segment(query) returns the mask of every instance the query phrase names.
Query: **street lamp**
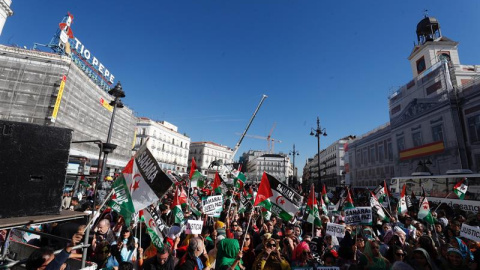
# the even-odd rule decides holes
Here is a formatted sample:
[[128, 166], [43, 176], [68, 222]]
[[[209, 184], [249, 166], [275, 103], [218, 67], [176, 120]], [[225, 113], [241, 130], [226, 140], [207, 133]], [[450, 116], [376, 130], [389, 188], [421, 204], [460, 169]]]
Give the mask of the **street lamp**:
[[[103, 186], [103, 181], [105, 176], [107, 160], [108, 158], [108, 154], [113, 152], [116, 149], [117, 145], [110, 143], [116, 111], [116, 108], [123, 108], [124, 106], [120, 98], [125, 98], [125, 93], [122, 88], [120, 81], [115, 85], [116, 86], [107, 92], [111, 95], [116, 98], [109, 103], [113, 108], [113, 110], [109, 127], [106, 143], [102, 144], [104, 154], [103, 159], [101, 174], [100, 180]], [[99, 185], [101, 183], [96, 183]], [[102, 197], [104, 196], [99, 196]], [[104, 198], [99, 198], [102, 199]]]
[[[294, 183], [296, 183], [297, 175], [296, 169], [295, 166], [295, 156], [300, 154], [299, 153], [299, 152], [295, 150], [295, 144], [293, 144], [293, 151], [290, 151], [289, 154], [293, 156], [293, 170], [294, 176], [293, 174], [293, 179], [292, 179]], [[287, 180], [287, 184], [288, 186], [288, 182]]]
[[311, 128], [310, 136], [314, 136], [317, 137], [317, 145], [318, 165], [318, 183], [320, 186], [318, 189], [319, 191], [321, 187], [321, 179], [320, 160], [320, 135], [327, 136], [326, 130], [325, 128], [321, 128], [320, 123], [319, 117], [317, 116], [317, 129]]

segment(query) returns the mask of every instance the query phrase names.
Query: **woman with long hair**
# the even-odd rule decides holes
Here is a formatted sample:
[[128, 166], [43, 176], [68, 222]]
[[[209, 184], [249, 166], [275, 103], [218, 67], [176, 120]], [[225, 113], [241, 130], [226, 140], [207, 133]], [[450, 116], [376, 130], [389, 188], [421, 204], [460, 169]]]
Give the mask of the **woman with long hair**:
[[290, 270], [290, 265], [281, 254], [279, 245], [277, 240], [272, 238], [268, 238], [270, 239], [265, 239], [264, 244], [264, 249], [261, 253], [257, 255], [256, 259], [253, 265], [253, 270]]
[[241, 239], [243, 242], [243, 250], [242, 248], [243, 254], [243, 258], [242, 256], [243, 264], [246, 269], [252, 269], [256, 256], [255, 251], [255, 246], [253, 245], [253, 241], [251, 233], [244, 233], [246, 234], [241, 237]]
[[120, 254], [122, 261], [127, 262], [136, 262], [137, 260], [137, 251], [138, 245], [137, 241], [138, 241], [136, 237], [134, 237], [131, 231], [128, 227], [123, 227], [121, 231], [120, 237], [118, 239], [117, 243]]

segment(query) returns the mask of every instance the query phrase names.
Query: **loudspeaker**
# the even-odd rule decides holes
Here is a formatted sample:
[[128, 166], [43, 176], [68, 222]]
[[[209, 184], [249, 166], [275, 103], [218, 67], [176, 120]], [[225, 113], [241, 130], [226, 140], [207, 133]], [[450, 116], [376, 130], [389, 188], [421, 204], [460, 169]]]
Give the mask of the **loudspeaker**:
[[37, 125], [33, 124], [0, 120], [0, 218], [59, 214], [61, 207], [61, 199], [64, 187], [68, 162], [70, 145], [72, 137], [72, 130], [64, 128]]

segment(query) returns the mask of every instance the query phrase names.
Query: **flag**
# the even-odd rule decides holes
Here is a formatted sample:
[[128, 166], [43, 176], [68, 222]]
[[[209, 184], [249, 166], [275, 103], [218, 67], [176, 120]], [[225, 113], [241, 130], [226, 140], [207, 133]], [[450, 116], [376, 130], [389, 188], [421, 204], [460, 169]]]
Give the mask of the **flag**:
[[197, 172], [196, 170], [191, 178], [191, 186], [192, 188], [196, 187], [199, 188], [203, 188], [205, 184], [205, 178], [207, 178], [203, 175], [197, 170]]
[[132, 214], [135, 213], [135, 209], [132, 200], [129, 190], [128, 186], [125, 179], [123, 175], [120, 175], [115, 181], [112, 185], [114, 192], [111, 199], [107, 204], [109, 206], [115, 211], [124, 217], [125, 221], [125, 224], [129, 225], [131, 220]]
[[325, 204], [329, 204], [330, 203], [329, 199], [327, 195], [326, 188], [325, 184], [323, 184], [323, 187], [321, 195], [322, 196], [325, 203]]
[[246, 181], [247, 180], [245, 175], [241, 172], [239, 172], [237, 176], [234, 178], [235, 182], [235, 188], [237, 188], [239, 190], [243, 189], [244, 185]]
[[309, 215], [307, 219], [310, 223], [312, 223], [317, 226], [321, 226], [322, 224], [320, 218], [317, 200], [316, 201], [315, 195], [314, 186], [312, 183], [311, 187], [307, 202], [307, 210], [309, 211]]
[[353, 205], [353, 200], [350, 193], [350, 191], [347, 187], [347, 196], [345, 201], [344, 204], [343, 208], [344, 210], [347, 209], [355, 208], [354, 203]]
[[196, 171], [197, 168], [196, 163], [194, 158], [192, 156], [192, 159], [190, 169], [189, 179], [192, 179], [193, 176]]
[[392, 198], [392, 195], [389, 190], [386, 183], [386, 180], [384, 180], [384, 189], [385, 195], [389, 197], [390, 198]]
[[377, 199], [380, 202], [378, 203], [383, 203], [386, 195], [385, 194], [385, 190], [384, 186], [380, 185], [375, 189], [377, 190], [375, 195]]
[[183, 198], [181, 198], [181, 193], [182, 191], [179, 192], [179, 187], [177, 187], [171, 207], [174, 218], [174, 223], [178, 223], [179, 224], [183, 221], [184, 217], [184, 215], [182, 209], [182, 205], [184, 202]]
[[217, 194], [221, 194], [222, 193], [221, 186], [222, 180], [220, 176], [217, 171], [215, 174], [214, 181], [212, 185], [212, 188], [213, 192]]
[[454, 187], [454, 192], [459, 198], [459, 199], [463, 200], [467, 191], [468, 187], [468, 179], [466, 178], [464, 178], [458, 182]]
[[324, 202], [322, 197], [321, 196], [320, 201], [321, 207], [324, 214], [327, 215], [328, 215], [328, 209], [325, 203]]
[[434, 224], [434, 219], [431, 213], [428, 200], [427, 199], [424, 190], [422, 186], [422, 199], [420, 204], [420, 208], [417, 215], [418, 218], [423, 220], [432, 225]]
[[405, 196], [406, 190], [406, 186], [404, 183], [402, 190], [399, 201], [397, 210], [398, 214], [402, 215], [406, 213], [407, 212], [406, 195]]
[[173, 181], [165, 174], [158, 164], [156, 160], [144, 144], [132, 159], [128, 163], [122, 172], [129, 190], [136, 213], [137, 212], [157, 201], [165, 194], [172, 185]]
[[255, 206], [267, 204], [271, 204], [269, 212], [270, 211], [284, 220], [289, 221], [295, 214], [298, 210], [301, 205], [303, 200], [302, 196], [298, 194], [291, 188], [282, 183], [272, 176], [264, 172], [262, 178], [255, 200], [254, 205]]
[[150, 212], [146, 209], [139, 211], [140, 217], [140, 219], [144, 222], [146, 226], [146, 230], [154, 246], [158, 249], [164, 248], [163, 247], [163, 240], [164, 242], [163, 236]]
[[370, 200], [370, 202], [372, 209], [376, 212], [377, 216], [381, 218], [383, 220], [387, 221], [389, 220], [384, 211], [381, 205], [377, 199], [377, 198], [373, 192], [369, 192], [371, 193]]

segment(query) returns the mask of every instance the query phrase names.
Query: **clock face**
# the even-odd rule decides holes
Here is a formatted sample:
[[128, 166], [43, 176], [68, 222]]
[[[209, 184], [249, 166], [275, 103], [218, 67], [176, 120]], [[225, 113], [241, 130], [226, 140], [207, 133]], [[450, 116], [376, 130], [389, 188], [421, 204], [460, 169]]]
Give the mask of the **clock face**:
[[416, 62], [417, 72], [419, 74], [426, 69], [425, 60], [423, 56], [422, 58], [421, 58]]

